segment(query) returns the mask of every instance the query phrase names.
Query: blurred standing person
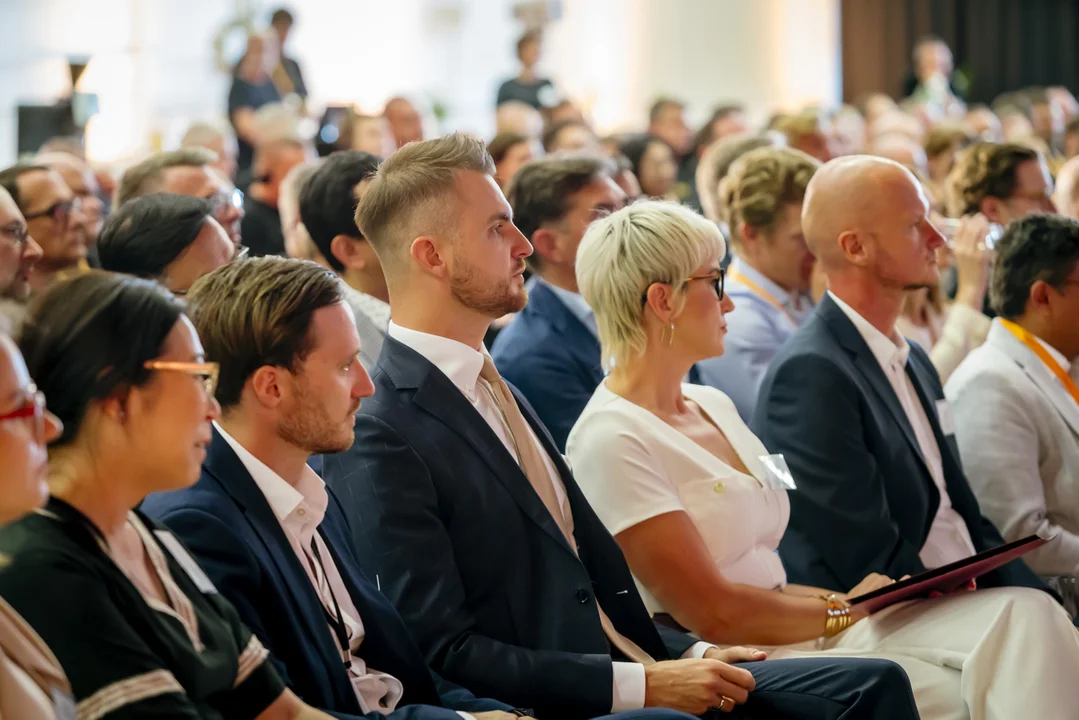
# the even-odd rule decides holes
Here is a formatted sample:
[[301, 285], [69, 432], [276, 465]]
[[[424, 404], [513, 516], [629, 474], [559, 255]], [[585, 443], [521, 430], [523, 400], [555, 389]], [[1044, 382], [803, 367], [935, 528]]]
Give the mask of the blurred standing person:
[[283, 7], [273, 12], [271, 19], [271, 28], [277, 39], [277, 46], [279, 50], [279, 62], [273, 72], [272, 76], [274, 83], [282, 97], [293, 94], [299, 97], [301, 109], [306, 102], [308, 93], [299, 63], [293, 58], [286, 55], [286, 44], [291, 30], [294, 24], [294, 17], [290, 11]]
[[180, 148], [199, 147], [213, 151], [217, 155], [217, 159], [209, 165], [218, 170], [231, 182], [235, 181], [237, 169], [237, 161], [238, 150], [236, 137], [230, 130], [226, 130], [211, 123], [195, 122], [188, 128], [180, 143]]
[[496, 108], [509, 101], [520, 101], [538, 110], [554, 107], [558, 101], [557, 93], [551, 80], [538, 75], [536, 68], [540, 58], [542, 49], [542, 37], [539, 31], [534, 30], [524, 33], [518, 40], [516, 46], [517, 57], [520, 63], [520, 70], [517, 76], [502, 83], [498, 90], [495, 104]]
[[276, 38], [268, 38], [261, 35], [253, 34], [248, 37], [247, 49], [237, 66], [228, 97], [228, 115], [237, 137], [238, 150], [237, 161], [237, 183], [242, 187], [246, 187], [254, 157], [254, 148], [258, 140], [258, 130], [255, 112], [268, 103], [281, 102], [282, 98], [270, 74], [277, 66]]
[[423, 140], [423, 125], [421, 116], [411, 101], [406, 98], [398, 96], [390, 99], [386, 104], [383, 115], [388, 122], [397, 148], [411, 142]]

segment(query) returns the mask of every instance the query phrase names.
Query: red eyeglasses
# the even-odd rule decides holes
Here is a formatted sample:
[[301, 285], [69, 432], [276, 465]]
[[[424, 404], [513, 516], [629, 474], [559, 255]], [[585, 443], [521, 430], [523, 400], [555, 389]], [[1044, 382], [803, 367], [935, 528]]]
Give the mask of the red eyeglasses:
[[45, 430], [44, 425], [46, 401], [44, 394], [32, 383], [25, 390], [25, 396], [21, 405], [13, 411], [0, 415], [0, 423], [12, 420], [32, 419], [35, 438], [40, 441], [44, 441]]

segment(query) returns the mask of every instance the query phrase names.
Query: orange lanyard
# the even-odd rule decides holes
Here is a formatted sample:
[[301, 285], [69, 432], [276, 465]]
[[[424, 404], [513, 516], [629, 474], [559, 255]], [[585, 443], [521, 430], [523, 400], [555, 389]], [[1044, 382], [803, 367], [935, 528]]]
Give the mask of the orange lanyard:
[[798, 324], [787, 308], [777, 300], [774, 296], [744, 274], [733, 268], [727, 269], [727, 278], [743, 285], [751, 291], [751, 293], [757, 296], [783, 313], [794, 327], [798, 328]]
[[1036, 337], [1028, 331], [1014, 323], [1000, 317], [1001, 324], [1027, 347], [1038, 356], [1060, 381], [1075, 401], [1079, 404], [1079, 387], [1058, 362], [1053, 357]]

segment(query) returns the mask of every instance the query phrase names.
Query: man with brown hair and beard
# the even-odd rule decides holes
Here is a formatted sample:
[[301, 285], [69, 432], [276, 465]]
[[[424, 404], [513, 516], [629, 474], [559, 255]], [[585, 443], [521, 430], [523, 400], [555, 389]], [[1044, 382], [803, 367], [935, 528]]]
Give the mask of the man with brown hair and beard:
[[523, 309], [528, 299], [522, 276], [533, 247], [513, 224], [512, 211], [494, 179], [494, 163], [481, 140], [455, 134], [406, 146], [382, 163], [356, 208], [357, 226], [379, 256], [387, 282], [392, 318], [373, 378], [375, 393], [356, 418], [356, 442], [349, 451], [325, 458], [325, 481], [338, 493], [351, 524], [354, 551], [381, 579], [381, 589], [395, 603], [433, 668], [450, 680], [515, 705], [533, 709], [537, 717], [575, 720], [625, 712], [625, 716], [674, 718], [715, 708], [738, 717], [915, 718], [907, 677], [888, 661], [839, 659], [760, 662], [766, 653], [740, 647], [721, 649], [652, 622], [617, 544], [587, 503], [551, 437], [529, 405], [499, 375], [482, 341], [493, 319]]
[[460, 720], [458, 710], [474, 720], [512, 720], [508, 705], [480, 699], [432, 674], [399, 616], [358, 565], [349, 548], [348, 526], [336, 497], [306, 464], [310, 454], [341, 451], [352, 445], [354, 413], [372, 390], [371, 381], [359, 361], [360, 340], [339, 280], [333, 272], [312, 262], [269, 257], [232, 264], [200, 278], [187, 296], [189, 314], [203, 342], [207, 360], [220, 364], [216, 398], [222, 408], [198, 483], [189, 489], [149, 497], [141, 509], [168, 526], [199, 561], [185, 566], [195, 579], [225, 596], [270, 653], [285, 683], [309, 704], [345, 719], [364, 717], [374, 720]]

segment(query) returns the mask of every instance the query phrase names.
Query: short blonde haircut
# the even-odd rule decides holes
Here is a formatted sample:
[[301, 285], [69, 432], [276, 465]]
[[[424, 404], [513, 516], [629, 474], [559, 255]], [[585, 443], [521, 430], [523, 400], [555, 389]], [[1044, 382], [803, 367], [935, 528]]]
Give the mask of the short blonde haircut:
[[592, 223], [582, 239], [576, 260], [576, 273], [581, 294], [594, 312], [598, 325], [605, 368], [623, 364], [646, 351], [647, 339], [643, 325], [644, 305], [642, 298], [652, 283], [671, 283], [677, 296], [682, 297], [687, 279], [702, 265], [725, 254], [725, 244], [717, 225], [687, 208], [672, 202], [646, 200], [634, 203]]
[[724, 218], [729, 228], [729, 236], [736, 251], [742, 246], [740, 227], [743, 223], [767, 231], [772, 228], [784, 206], [803, 201], [810, 180], [822, 163], [801, 151], [786, 147], [765, 147], [748, 152], [735, 161], [720, 185], [720, 194], [723, 199]]
[[355, 221], [362, 234], [371, 244], [387, 274], [403, 267], [413, 240], [424, 235], [441, 235], [455, 218], [450, 205], [458, 172], [476, 172], [493, 176], [496, 168], [483, 140], [463, 133], [454, 133], [436, 139], [409, 143], [382, 162], [356, 208]]

